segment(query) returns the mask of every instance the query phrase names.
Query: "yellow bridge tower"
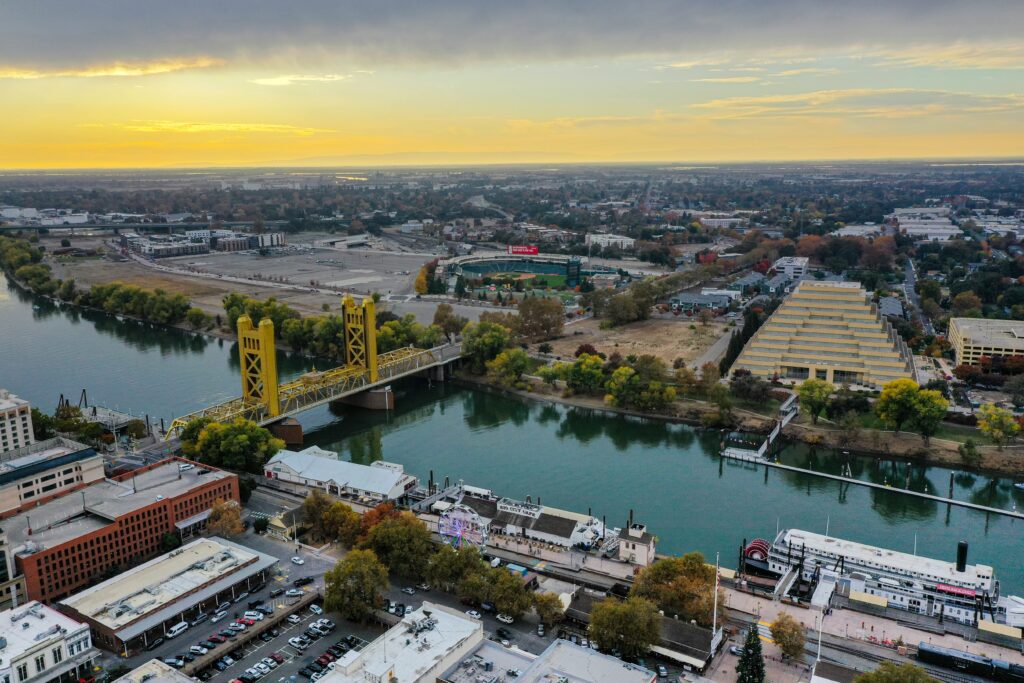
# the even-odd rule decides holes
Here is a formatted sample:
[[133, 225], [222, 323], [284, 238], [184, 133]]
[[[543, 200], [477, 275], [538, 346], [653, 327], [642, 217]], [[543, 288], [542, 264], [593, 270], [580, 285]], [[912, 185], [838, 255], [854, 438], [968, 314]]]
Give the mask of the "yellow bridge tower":
[[237, 327], [241, 368], [242, 398], [245, 403], [260, 403], [266, 406], [267, 416], [274, 417], [280, 414], [279, 388], [276, 364], [276, 352], [273, 321], [264, 318], [255, 329], [249, 316], [244, 315], [238, 318]]

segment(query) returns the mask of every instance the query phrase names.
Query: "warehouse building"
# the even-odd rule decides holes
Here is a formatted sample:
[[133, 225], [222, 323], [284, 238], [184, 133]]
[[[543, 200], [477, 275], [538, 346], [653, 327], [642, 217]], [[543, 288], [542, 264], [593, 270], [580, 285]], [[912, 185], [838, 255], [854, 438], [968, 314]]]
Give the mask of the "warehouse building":
[[363, 465], [339, 459], [337, 454], [313, 446], [300, 451], [281, 450], [264, 465], [266, 478], [292, 484], [321, 489], [332, 496], [351, 499], [363, 504], [373, 505], [399, 499], [416, 486], [418, 480], [415, 476], [405, 473], [402, 465], [378, 460], [370, 465]]
[[5, 520], [3, 526], [19, 572], [24, 576], [27, 595], [31, 600], [50, 601], [65, 597], [99, 579], [145, 560], [159, 552], [164, 534], [173, 533], [187, 539], [204, 526], [215, 499], [240, 500], [237, 475], [204, 466], [196, 466], [178, 459], [169, 459], [85, 487], [75, 493], [59, 497]]
[[949, 323], [949, 340], [954, 349], [957, 365], [976, 365], [982, 357], [1024, 356], [1024, 321], [1002, 320], [971, 318], [952, 318]]
[[877, 388], [894, 379], [916, 379], [909, 349], [858, 283], [805, 280], [800, 283], [748, 342], [734, 364], [733, 369], [745, 369], [760, 377], [798, 383], [810, 378], [822, 379], [837, 385], [846, 384]]
[[7, 683], [72, 683], [91, 674], [92, 662], [100, 654], [92, 645], [88, 626], [35, 601], [0, 613], [0, 681]]
[[214, 613], [218, 605], [231, 601], [268, 581], [270, 571], [278, 562], [277, 558], [217, 537], [197, 540], [127, 571], [113, 578], [60, 601], [59, 608], [69, 615], [86, 623], [91, 627], [95, 643], [100, 647], [125, 656], [146, 647], [157, 638], [168, 637], [168, 633], [177, 623], [191, 624]]

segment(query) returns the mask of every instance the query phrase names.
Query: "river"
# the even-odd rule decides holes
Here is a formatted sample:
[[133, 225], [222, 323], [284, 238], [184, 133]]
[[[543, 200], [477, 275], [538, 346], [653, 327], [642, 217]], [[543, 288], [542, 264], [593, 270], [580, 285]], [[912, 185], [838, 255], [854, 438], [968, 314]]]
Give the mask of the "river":
[[[1024, 594], [1024, 523], [887, 491], [841, 484], [809, 475], [762, 469], [717, 458], [719, 434], [654, 420], [614, 416], [600, 411], [523, 400], [474, 389], [409, 381], [396, 385], [397, 409], [389, 413], [323, 407], [301, 415], [307, 441], [360, 463], [383, 459], [400, 463], [425, 481], [431, 469], [439, 482], [447, 477], [520, 499], [529, 496], [551, 506], [605, 516], [611, 525], [624, 525], [630, 510], [659, 537], [659, 550], [675, 554], [698, 549], [711, 558], [720, 553], [723, 566], [735, 566], [742, 539], [772, 538], [778, 526], [802, 528], [909, 552], [953, 560], [958, 540], [970, 541], [969, 561], [994, 565], [1004, 592]], [[239, 369], [232, 343], [58, 306], [23, 293], [9, 284], [0, 287], [0, 385], [52, 412], [61, 393], [75, 400], [83, 387], [93, 402], [166, 420], [239, 393]], [[948, 490], [950, 469], [854, 456], [850, 464], [857, 478], [943, 494]], [[1012, 480], [959, 471], [954, 477], [954, 497], [994, 507], [1024, 509], [1024, 492], [1013, 488]], [[783, 462], [838, 473], [843, 461], [835, 453], [794, 445], [783, 451]], [[284, 380], [313, 367], [309, 359], [279, 352], [278, 368]]]

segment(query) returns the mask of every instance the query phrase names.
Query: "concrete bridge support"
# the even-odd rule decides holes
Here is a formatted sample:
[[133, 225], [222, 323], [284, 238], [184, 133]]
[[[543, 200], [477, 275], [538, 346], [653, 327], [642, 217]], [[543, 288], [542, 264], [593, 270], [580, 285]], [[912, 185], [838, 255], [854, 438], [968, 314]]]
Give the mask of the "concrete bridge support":
[[341, 398], [336, 401], [332, 402], [332, 406], [338, 405], [351, 406], [373, 410], [394, 410], [395, 406], [395, 396], [390, 386], [380, 388], [372, 389], [349, 396]]

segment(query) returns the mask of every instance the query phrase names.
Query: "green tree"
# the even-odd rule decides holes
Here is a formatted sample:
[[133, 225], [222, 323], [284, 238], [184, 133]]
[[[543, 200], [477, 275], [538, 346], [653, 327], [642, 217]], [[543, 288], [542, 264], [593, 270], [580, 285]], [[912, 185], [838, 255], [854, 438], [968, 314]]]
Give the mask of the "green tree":
[[32, 406], [31, 411], [31, 417], [33, 428], [33, 433], [35, 441], [40, 441], [51, 438], [56, 434], [55, 428], [56, 424], [55, 419]]
[[193, 453], [201, 462], [231, 470], [256, 473], [262, 473], [262, 469], [267, 460], [285, 445], [282, 441], [273, 437], [269, 431], [251, 421], [237, 418], [228, 424], [211, 422], [202, 427], [193, 445], [187, 447], [183, 438], [183, 450], [187, 453]]
[[782, 612], [771, 625], [770, 629], [773, 639], [780, 648], [783, 654], [791, 659], [799, 659], [803, 655], [805, 643], [805, 636], [803, 627], [790, 615]]
[[548, 592], [538, 592], [533, 595], [533, 605], [540, 622], [550, 627], [561, 621], [564, 617], [564, 608], [558, 595]]
[[144, 438], [148, 435], [148, 431], [145, 421], [138, 419], [132, 419], [124, 426], [124, 433], [128, 434], [131, 438], [140, 439]]
[[[683, 556], [662, 559], [641, 571], [635, 580], [630, 594], [650, 600], [668, 615], [676, 615], [685, 621], [696, 620], [700, 626], [710, 627], [714, 608], [715, 574], [713, 567], [709, 566], [700, 552], [692, 552]], [[724, 602], [720, 595], [719, 624], [725, 619]]]
[[486, 363], [488, 377], [493, 381], [504, 386], [512, 385], [519, 381], [521, 375], [527, 372], [530, 367], [530, 357], [525, 351], [519, 348], [512, 348], [501, 352], [492, 360]]
[[303, 521], [308, 526], [310, 535], [317, 541], [321, 542], [332, 537], [329, 533], [327, 515], [333, 503], [332, 499], [324, 492], [318, 489], [314, 489], [309, 492], [302, 504], [301, 509]]
[[253, 529], [254, 533], [259, 534], [265, 534], [269, 526], [269, 520], [264, 517], [258, 517], [253, 522]]
[[466, 317], [455, 314], [452, 305], [445, 303], [441, 303], [436, 308], [433, 319], [433, 324], [442, 330], [446, 337], [450, 340], [462, 330], [469, 321]]
[[978, 429], [991, 440], [1000, 450], [1015, 437], [1020, 430], [1020, 426], [1011, 411], [992, 404], [984, 404], [978, 410]]
[[885, 384], [879, 398], [876, 402], [875, 407], [876, 413], [886, 426], [898, 433], [915, 415], [917, 408], [917, 396], [920, 390], [917, 383], [909, 379], [898, 379]]
[[420, 578], [423, 574], [433, 549], [430, 533], [425, 524], [411, 513], [406, 512], [397, 516], [384, 519], [368, 531], [365, 538], [358, 544], [360, 548], [372, 550], [377, 557], [392, 571], [403, 576], [416, 579]]
[[910, 663], [897, 664], [889, 661], [884, 661], [875, 670], [861, 674], [854, 678], [854, 683], [935, 683], [936, 679], [927, 673], [924, 669]]
[[521, 337], [529, 341], [552, 339], [561, 335], [564, 327], [565, 317], [565, 310], [559, 299], [554, 298], [534, 296], [523, 299], [518, 306], [519, 318], [518, 332]]
[[1019, 409], [1024, 407], [1024, 374], [1020, 374], [1009, 378], [1003, 386], [1003, 391], [1009, 395], [1015, 407]]
[[546, 383], [553, 387], [558, 380], [566, 380], [569, 371], [570, 365], [563, 362], [557, 362], [549, 365], [540, 366], [537, 370], [537, 375]]
[[489, 569], [489, 586], [488, 597], [499, 613], [506, 614], [515, 618], [519, 618], [532, 607], [533, 602], [530, 594], [524, 586], [520, 576], [514, 574], [503, 567]]
[[468, 575], [483, 573], [486, 566], [483, 561], [479, 551], [476, 547], [467, 545], [456, 549], [446, 544], [441, 546], [430, 558], [427, 564], [425, 575], [430, 584], [447, 592], [452, 592]]
[[742, 653], [737, 666], [737, 683], [766, 683], [766, 674], [761, 642], [756, 624], [751, 624], [747, 631]]
[[325, 594], [324, 607], [330, 611], [337, 611], [346, 619], [363, 622], [368, 620], [377, 606], [381, 604], [382, 593], [388, 586], [388, 569], [371, 550], [350, 550], [347, 555], [325, 574]]
[[624, 601], [613, 598], [607, 598], [595, 604], [591, 612], [588, 632], [591, 639], [599, 644], [602, 649], [610, 650], [617, 649], [626, 659], [633, 659], [643, 656], [659, 638], [659, 615], [654, 604], [648, 600], [637, 597], [631, 597]]
[[463, 355], [469, 359], [473, 371], [481, 375], [486, 367], [486, 363], [494, 358], [509, 345], [511, 336], [508, 328], [489, 322], [482, 321], [478, 323], [468, 323], [462, 331], [463, 341]]
[[833, 385], [824, 380], [812, 378], [801, 383], [797, 390], [801, 409], [811, 416], [812, 422], [816, 424], [820, 415], [828, 404], [830, 396], [835, 389]]
[[566, 379], [569, 388], [578, 393], [594, 394], [600, 391], [604, 383], [603, 361], [599, 356], [584, 353], [579, 356], [569, 368]]
[[200, 434], [205, 427], [214, 422], [213, 418], [201, 417], [189, 421], [180, 432], [179, 437], [182, 448], [182, 453], [187, 457], [191, 459], [198, 459], [198, 454], [197, 447]]
[[912, 425], [921, 436], [926, 446], [929, 444], [930, 437], [935, 434], [946, 415], [950, 404], [938, 390], [920, 389], [915, 399], [915, 410], [911, 420]]
[[186, 315], [186, 320], [194, 330], [205, 329], [212, 325], [212, 318], [202, 310], [196, 307], [188, 308]]
[[212, 504], [206, 527], [207, 531], [210, 535], [223, 536], [234, 536], [240, 534], [245, 530], [241, 516], [241, 507], [237, 501], [218, 499]]
[[164, 552], [169, 552], [178, 548], [183, 544], [180, 537], [177, 533], [167, 532], [161, 538], [161, 550]]
[[610, 377], [605, 384], [606, 394], [605, 401], [614, 406], [627, 406], [633, 404], [636, 396], [641, 391], [641, 385], [635, 370], [628, 366], [622, 366], [613, 371]]
[[979, 467], [982, 458], [977, 448], [976, 442], [969, 438], [963, 443], [958, 446], [958, 452], [964, 464], [969, 467]]

